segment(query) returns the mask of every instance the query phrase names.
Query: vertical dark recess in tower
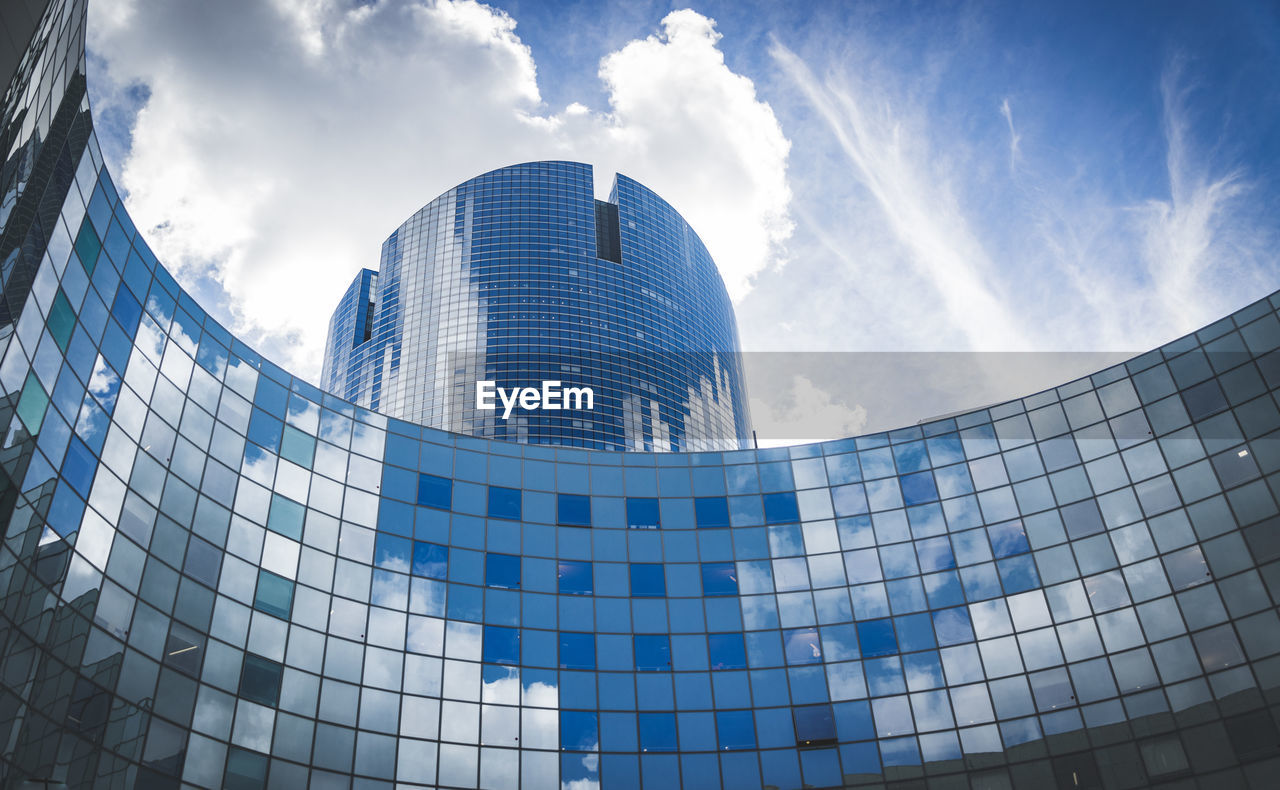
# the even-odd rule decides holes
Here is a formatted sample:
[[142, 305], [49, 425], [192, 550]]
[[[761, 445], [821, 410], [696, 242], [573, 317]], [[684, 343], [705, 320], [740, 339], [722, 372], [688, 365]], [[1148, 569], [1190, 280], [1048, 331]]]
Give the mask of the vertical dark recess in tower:
[[617, 263], [621, 263], [620, 237], [618, 207], [614, 204], [597, 200], [595, 204], [595, 219], [597, 250], [597, 257]]

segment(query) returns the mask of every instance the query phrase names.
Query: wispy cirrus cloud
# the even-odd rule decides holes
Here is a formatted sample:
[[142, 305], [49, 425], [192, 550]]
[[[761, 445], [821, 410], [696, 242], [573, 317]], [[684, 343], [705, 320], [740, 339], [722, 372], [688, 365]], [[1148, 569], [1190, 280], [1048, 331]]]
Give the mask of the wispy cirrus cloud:
[[[1256, 181], [1264, 176], [1231, 159], [1230, 129], [1205, 126], [1191, 99], [1198, 89], [1183, 58], [1169, 58], [1159, 76], [1157, 137], [1129, 144], [1164, 149], [1162, 168], [1152, 179], [1157, 188], [1139, 197], [1116, 183], [1110, 170], [1125, 153], [1102, 146], [1071, 148], [1061, 140], [1036, 139], [1014, 122], [1012, 101], [1005, 95], [988, 126], [967, 124], [976, 134], [955, 134], [964, 120], [938, 111], [928, 96], [895, 84], [893, 74], [878, 70], [857, 78], [837, 66], [819, 72], [788, 47], [776, 42], [770, 54], [823, 124], [841, 155], [824, 160], [822, 173], [798, 166], [796, 179], [828, 179], [838, 169], [852, 185], [842, 196], [825, 193], [826, 203], [800, 201], [795, 210], [805, 223], [797, 242], [818, 244], [844, 268], [858, 271], [857, 305], [877, 315], [881, 338], [912, 336], [900, 326], [903, 316], [964, 337], [969, 348], [1137, 349], [1163, 342], [1205, 323], [1277, 286], [1273, 247], [1278, 222], [1260, 211]], [[936, 306], [930, 319], [902, 308], [904, 291], [914, 303]], [[894, 309], [881, 311], [867, 301], [873, 291]], [[1041, 117], [1030, 124], [1040, 131], [1052, 125], [1054, 119]], [[998, 123], [1004, 139], [993, 138]]]
[[1009, 168], [1011, 172], [1015, 170], [1020, 156], [1020, 147], [1021, 137], [1014, 126], [1012, 106], [1009, 98], [1007, 96], [1002, 99], [1000, 106], [1000, 113], [1006, 122], [1009, 134]]
[[[1194, 330], [1280, 286], [1280, 267], [1276, 267], [1277, 218], [1265, 208], [1267, 170], [1235, 157], [1234, 129], [1205, 110], [1198, 72], [1182, 57], [1163, 58], [1149, 83], [1151, 122], [1089, 110], [1092, 138], [1062, 128], [1078, 107], [1050, 101], [1013, 79], [975, 91], [958, 76], [976, 67], [965, 53], [936, 49], [911, 73], [875, 40], [856, 38], [836, 59], [819, 57], [776, 41], [769, 53], [797, 99], [783, 117], [808, 112], [812, 123], [802, 132], [791, 129], [800, 155], [792, 160], [798, 227], [786, 276], [768, 280], [742, 306], [747, 345], [757, 348], [803, 350], [1024, 350], [1138, 353]], [[1015, 397], [1097, 370], [1098, 354], [1023, 358], [1024, 383], [999, 356], [975, 355], [972, 365], [997, 364], [989, 375], [957, 380], [956, 409]], [[920, 372], [904, 364], [910, 374], [883, 386], [902, 395], [890, 403], [866, 401], [868, 428], [887, 428], [938, 413], [937, 405], [911, 377]], [[806, 321], [768, 332], [752, 317], [807, 298]], [[820, 156], [813, 154], [823, 135], [830, 143]], [[890, 365], [874, 375], [893, 376]]]
[[1184, 55], [1170, 57], [1161, 76], [1162, 129], [1166, 145], [1165, 164], [1169, 195], [1148, 200], [1134, 208], [1136, 228], [1141, 235], [1143, 258], [1153, 288], [1151, 297], [1155, 307], [1168, 317], [1177, 331], [1191, 331], [1201, 322], [1204, 303], [1223, 304], [1224, 297], [1245, 286], [1259, 296], [1267, 287], [1265, 272], [1275, 264], [1274, 229], [1259, 225], [1248, 211], [1255, 184], [1245, 167], [1236, 163], [1214, 168], [1208, 152], [1196, 143], [1191, 97], [1199, 87], [1190, 75]]
[[850, 174], [865, 188], [902, 252], [898, 260], [931, 288], [952, 321], [974, 348], [1024, 349], [1030, 341], [999, 291], [993, 287], [995, 266], [948, 182], [950, 174], [941, 172], [929, 154], [930, 141], [920, 137], [889, 96], [880, 95], [844, 76], [820, 80], [803, 60], [777, 40], [770, 49], [774, 59], [825, 121], [846, 159]]

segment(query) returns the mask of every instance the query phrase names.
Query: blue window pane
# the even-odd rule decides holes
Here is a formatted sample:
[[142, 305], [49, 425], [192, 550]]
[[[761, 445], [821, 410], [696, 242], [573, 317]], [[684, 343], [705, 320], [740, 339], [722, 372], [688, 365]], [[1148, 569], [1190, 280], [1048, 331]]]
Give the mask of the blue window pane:
[[985, 563], [981, 565], [961, 568], [961, 574], [966, 596], [969, 601], [977, 601], [995, 597], [1001, 595], [1001, 590], [996, 571], [993, 563]]
[[93, 475], [97, 464], [97, 460], [85, 444], [77, 438], [73, 438], [68, 448], [67, 454], [62, 466], [62, 475], [75, 489], [83, 497], [88, 497]]
[[655, 635], [651, 634], [639, 634], [634, 636], [634, 648], [635, 668], [639, 671], [671, 671], [671, 654], [669, 637], [664, 634]]
[[377, 527], [380, 532], [384, 532], [406, 536], [412, 536], [414, 524], [414, 506], [390, 499], [384, 499], [380, 502]]
[[557, 523], [562, 525], [575, 526], [591, 526], [591, 516], [590, 497], [582, 495], [566, 494], [557, 494]]
[[589, 595], [593, 593], [593, 576], [592, 563], [583, 561], [560, 561], [557, 569], [558, 583], [558, 590], [559, 594]]
[[664, 565], [654, 563], [631, 563], [630, 568], [630, 593], [632, 597], [662, 597], [666, 595]]
[[881, 750], [886, 768], [898, 766], [920, 766], [921, 760], [917, 739], [913, 737], [903, 737], [905, 738], [887, 739], [880, 741]]
[[869, 690], [873, 697], [880, 697], [901, 694], [906, 691], [905, 680], [902, 673], [900, 660], [896, 655], [882, 658], [866, 660], [863, 665]]
[[758, 465], [763, 490], [770, 491], [778, 491], [794, 487], [790, 462], [775, 462], [773, 463], [763, 463]]
[[854, 741], [867, 740], [875, 737], [875, 731], [870, 706], [867, 701], [857, 701], [833, 705], [839, 739], [843, 741]]
[[916, 651], [930, 649], [936, 646], [933, 623], [928, 613], [913, 615], [895, 618], [895, 628], [902, 651]]
[[[259, 378], [254, 398], [254, 403], [268, 413], [277, 416], [284, 416], [288, 399], [288, 391], [280, 385], [266, 378]], [[156, 298], [153, 291], [152, 299]]]
[[595, 641], [594, 635], [590, 633], [582, 633], [562, 632], [559, 636], [559, 668], [566, 669], [593, 670], [596, 668]]
[[800, 752], [800, 757], [805, 784], [815, 787], [833, 787], [842, 785], [840, 763], [838, 755], [834, 748], [805, 750]]
[[799, 521], [798, 507], [795, 492], [782, 492], [781, 493], [765, 494], [763, 498], [766, 524], [794, 523]]
[[598, 751], [599, 747], [598, 718], [595, 711], [587, 711], [567, 710], [560, 713], [560, 745], [562, 750], [577, 751]]
[[836, 731], [832, 707], [828, 704], [821, 705], [799, 706], [793, 709], [797, 746], [813, 746], [834, 743], [836, 739]]
[[929, 467], [929, 459], [925, 449], [925, 444], [921, 440], [905, 444], [898, 445], [893, 448], [893, 453], [899, 473], [906, 473], [920, 471]]
[[452, 483], [451, 479], [428, 474], [419, 474], [418, 504], [448, 510], [451, 506]]
[[414, 549], [412, 572], [414, 575], [438, 579], [447, 579], [448, 563], [448, 547], [428, 542], [415, 542]]
[[733, 711], [720, 711], [716, 713], [716, 723], [719, 736], [719, 745], [722, 750], [754, 749], [756, 745], [755, 731], [752, 713], [750, 710], [737, 710]]
[[495, 486], [488, 486], [488, 517], [493, 518], [498, 518], [514, 520], [518, 520], [522, 518], [521, 498], [522, 490]]
[[[570, 754], [561, 755], [560, 773], [561, 787], [568, 788], [584, 787], [589, 788], [595, 788], [600, 786], [600, 767], [599, 760], [594, 758], [584, 758], [583, 754]], [[611, 777], [615, 775], [614, 771], [606, 770], [606, 774]], [[638, 782], [633, 787], [639, 788]]]
[[1012, 594], [1027, 591], [1039, 586], [1039, 580], [1038, 573], [1030, 554], [1000, 560], [997, 564], [1002, 583], [1006, 592]]
[[946, 537], [938, 537], [916, 542], [915, 546], [919, 561], [920, 570], [925, 573], [950, 569], [955, 567], [955, 562], [950, 543]]
[[248, 430], [248, 438], [255, 443], [273, 452], [278, 451], [283, 431], [283, 422], [267, 414], [259, 409], [254, 408], [252, 414]]
[[483, 661], [487, 663], [516, 665], [520, 662], [519, 629], [494, 626], [485, 626], [483, 638]]
[[925, 587], [930, 607], [937, 608], [960, 605], [964, 603], [964, 596], [959, 577], [956, 571], [952, 570], [922, 577]]
[[898, 652], [897, 643], [891, 621], [885, 619], [861, 622], [857, 623], [858, 637], [862, 654], [868, 657], [888, 655]]
[[934, 627], [939, 644], [944, 646], [957, 644], [974, 640], [974, 635], [967, 608], [960, 606], [952, 608], [940, 610], [933, 613]]
[[920, 473], [903, 476], [901, 482], [904, 503], [909, 506], [939, 500], [938, 492], [931, 472], [926, 471]]
[[844, 773], [859, 775], [873, 775], [878, 774], [882, 771], [879, 751], [876, 743], [871, 742], [841, 745], [840, 750]]
[[124, 328], [128, 334], [132, 335], [137, 329], [142, 313], [141, 306], [126, 288], [120, 288], [117, 293], [112, 306], [111, 313]]
[[639, 713], [640, 747], [642, 752], [673, 752], [677, 749], [675, 717], [673, 713]]
[[626, 498], [627, 526], [632, 529], [656, 529], [661, 527], [659, 511], [659, 504], [656, 498], [630, 497]]
[[860, 654], [858, 648], [856, 634], [856, 629], [853, 623], [824, 626], [821, 631], [823, 657], [828, 662], [841, 661], [859, 658]]
[[374, 557], [374, 563], [378, 568], [404, 573], [409, 572], [411, 565], [412, 540], [383, 533], [378, 533], [376, 539]]
[[1028, 552], [1030, 549], [1023, 525], [1021, 521], [1017, 520], [991, 526], [986, 529], [990, 539], [992, 551], [997, 558], [1003, 558]]
[[792, 629], [783, 632], [784, 647], [787, 663], [791, 665], [820, 663], [822, 659], [821, 648], [817, 628], [804, 628], [802, 629]]
[[723, 497], [700, 497], [695, 499], [695, 519], [697, 528], [715, 528], [726, 527], [730, 525], [727, 499]]
[[707, 596], [736, 595], [738, 591], [738, 586], [735, 563], [730, 562], [720, 563], [702, 563], [701, 567], [703, 590], [703, 594]]
[[865, 485], [858, 483], [835, 487], [831, 491], [835, 513], [839, 516], [850, 516], [862, 514], [868, 512], [868, 504], [865, 492]]
[[713, 633], [708, 635], [708, 650], [711, 669], [745, 669], [747, 664], [744, 639], [742, 633]]
[[521, 580], [521, 558], [516, 555], [510, 555], [491, 553], [486, 553], [486, 562], [485, 582], [487, 586], [519, 589]]
[[904, 670], [910, 684], [910, 690], [914, 691], [931, 688], [941, 688], [945, 682], [939, 655], [936, 651], [908, 654], [903, 657]]

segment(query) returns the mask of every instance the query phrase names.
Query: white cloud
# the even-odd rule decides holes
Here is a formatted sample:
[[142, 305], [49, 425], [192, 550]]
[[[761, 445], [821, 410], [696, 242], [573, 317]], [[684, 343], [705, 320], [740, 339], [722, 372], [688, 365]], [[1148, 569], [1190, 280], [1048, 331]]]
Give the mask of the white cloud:
[[[1259, 177], [1234, 162], [1230, 121], [1206, 117], [1194, 95], [1201, 90], [1187, 61], [1171, 60], [1157, 86], [1163, 117], [1155, 125], [1083, 122], [1062, 131], [1081, 109], [1031, 92], [1016, 110], [1006, 84], [973, 90], [973, 53], [941, 43], [919, 58], [894, 49], [896, 43], [854, 33], [836, 58], [775, 44], [771, 53], [796, 93], [795, 106], [780, 106], [786, 119], [809, 111], [819, 123], [787, 128], [797, 145], [790, 172], [797, 196], [793, 211], [799, 220], [785, 277], [765, 277], [740, 306], [746, 345], [760, 350], [913, 349], [1144, 351], [1203, 325], [1275, 288], [1275, 224], [1254, 190]], [[760, 319], [807, 298], [806, 323], [781, 329]], [[1134, 154], [1167, 150], [1162, 173]], [[1061, 379], [1092, 371], [1070, 368]]]
[[720, 37], [711, 20], [689, 9], [672, 12], [662, 22], [664, 34], [633, 42], [602, 60], [600, 75], [610, 92], [611, 117], [608, 132], [618, 162], [639, 159], [640, 167], [632, 175], [659, 192], [686, 196], [676, 206], [702, 236], [719, 267], [732, 297], [740, 297], [749, 289], [754, 275], [767, 266], [793, 229], [788, 213], [791, 196], [785, 169], [790, 146], [770, 106], [758, 100], [753, 81], [730, 70], [716, 44]]
[[1015, 170], [1020, 156], [1020, 146], [1021, 138], [1014, 125], [1012, 107], [1009, 98], [1005, 96], [1002, 100], [1000, 107], [1000, 113], [1005, 120], [1009, 131], [1009, 165], [1010, 171]]
[[[1230, 121], [1206, 115], [1191, 64], [1174, 59], [1153, 89], [1164, 117], [1119, 123], [1109, 113], [1079, 121], [1080, 108], [1058, 91], [1030, 80], [972, 86], [984, 41], [917, 47], [855, 27], [834, 53], [809, 39], [793, 49], [776, 43], [771, 52], [791, 91], [773, 99], [783, 119], [813, 119], [786, 126], [795, 147], [789, 167], [797, 224], [785, 273], [762, 272], [757, 287], [737, 306], [746, 348], [779, 352], [795, 369], [809, 371], [811, 410], [822, 413], [829, 405], [856, 404], [866, 410], [864, 430], [882, 430], [1027, 394], [1085, 375], [1194, 330], [1276, 288], [1276, 223], [1259, 197], [1264, 173], [1245, 170], [1234, 157]], [[779, 436], [821, 436], [796, 430], [789, 407], [797, 397], [773, 364], [748, 357], [753, 418], [792, 426]], [[816, 360], [798, 352], [938, 350], [1090, 352], [1058, 354], [816, 355]], [[1140, 161], [1134, 158], [1149, 151], [1168, 154]]]
[[828, 391], [820, 387], [806, 374], [786, 369], [786, 363], [776, 362], [759, 366], [766, 370], [772, 368], [772, 374], [787, 373], [781, 379], [765, 380], [754, 376], [749, 384], [758, 395], [749, 401], [759, 447], [785, 446], [857, 435], [867, 428], [868, 411], [861, 403], [847, 403], [847, 397], [836, 398]]
[[121, 95], [120, 86], [145, 85], [150, 92], [132, 127], [132, 149], [114, 174], [128, 194], [130, 211], [159, 256], [185, 282], [211, 277], [226, 293], [232, 327], [293, 372], [316, 377], [329, 314], [358, 267], [377, 267], [380, 242], [415, 210], [446, 189], [481, 172], [520, 161], [568, 157], [592, 163], [603, 180], [619, 170], [651, 186], [688, 218], [710, 248], [735, 296], [746, 292], [754, 275], [778, 261], [790, 228], [786, 166], [789, 145], [770, 107], [758, 99], [752, 82], [726, 67], [712, 20], [688, 10], [667, 15], [658, 34], [629, 43], [602, 60], [600, 70], [610, 107], [593, 110], [577, 102], [556, 113], [542, 104], [533, 57], [507, 14], [471, 0], [395, 0], [353, 7], [335, 0], [282, 0], [210, 4], [193, 0], [97, 0], [90, 4], [90, 46], [107, 68], [89, 75], [95, 102], [106, 104]]
[[[802, 59], [777, 41], [771, 51], [780, 66], [826, 123], [845, 157], [849, 173], [866, 190], [901, 252], [895, 262], [924, 283], [950, 319], [953, 327], [963, 333], [972, 347], [1016, 350], [1028, 347], [1028, 337], [999, 290], [991, 287], [995, 267], [978, 233], [972, 228], [963, 206], [948, 184], [945, 173], [930, 160], [928, 139], [918, 134], [892, 101], [850, 81], [819, 79]], [[897, 267], [893, 274], [901, 284], [904, 272]]]
[[1223, 301], [1224, 285], [1244, 278], [1260, 296], [1267, 288], [1255, 274], [1267, 268], [1262, 256], [1272, 257], [1266, 236], [1239, 216], [1240, 202], [1253, 187], [1240, 167], [1212, 169], [1192, 137], [1189, 98], [1196, 86], [1187, 80], [1184, 60], [1176, 57], [1167, 64], [1161, 76], [1162, 126], [1167, 148], [1165, 161], [1169, 187], [1168, 198], [1150, 200], [1135, 208], [1137, 226], [1142, 236], [1144, 260], [1154, 288], [1153, 305], [1171, 318], [1180, 333], [1195, 330], [1205, 319], [1201, 312], [1207, 300], [1224, 311], [1233, 306]]

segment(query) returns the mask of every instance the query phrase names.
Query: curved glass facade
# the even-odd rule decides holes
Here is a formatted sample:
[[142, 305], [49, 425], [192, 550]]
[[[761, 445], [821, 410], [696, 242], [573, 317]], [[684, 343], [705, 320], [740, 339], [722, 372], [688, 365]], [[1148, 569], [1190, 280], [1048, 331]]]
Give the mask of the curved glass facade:
[[[83, 97], [63, 88], [82, 77], [82, 6], [53, 3], [30, 61], [35, 78], [6, 94], [6, 176], [6, 249], [5, 294], [21, 311], [0, 332], [0, 469], [0, 783], [7, 787], [451, 788], [964, 787], [1272, 787], [1277, 773], [1280, 595], [1280, 326], [1278, 294], [1128, 363], [1020, 400], [899, 431], [792, 448], [716, 453], [613, 453], [485, 440], [396, 421], [325, 394], [257, 356], [208, 317], [153, 258], [122, 207], [91, 134], [80, 144], [55, 118], [86, 118]], [[8, 174], [17, 157], [32, 163], [20, 191]], [[29, 287], [8, 275], [34, 260]]]
[[[397, 418], [458, 433], [530, 443], [616, 450], [727, 450], [747, 447], [750, 431], [734, 312], [717, 269], [698, 236], [671, 206], [638, 182], [618, 174], [608, 202], [594, 200], [592, 167], [575, 162], [532, 162], [491, 171], [449, 190], [416, 213], [384, 242], [380, 272], [361, 271], [342, 299], [330, 325], [322, 387], [361, 405]], [[502, 388], [539, 387], [544, 380], [593, 389], [595, 407], [557, 413], [516, 411], [507, 418], [476, 406], [476, 382], [484, 379]]]

